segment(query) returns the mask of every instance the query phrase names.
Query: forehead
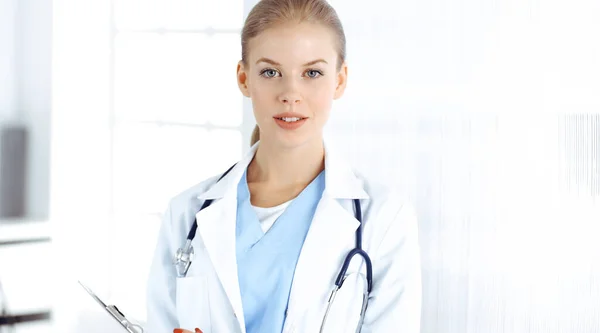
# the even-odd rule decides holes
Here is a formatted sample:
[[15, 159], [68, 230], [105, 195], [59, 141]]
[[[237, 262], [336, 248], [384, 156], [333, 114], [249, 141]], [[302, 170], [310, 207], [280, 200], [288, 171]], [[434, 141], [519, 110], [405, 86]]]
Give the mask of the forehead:
[[265, 30], [249, 42], [249, 53], [248, 55], [250, 64], [254, 65], [257, 60], [264, 57], [278, 62], [285, 66], [288, 65], [292, 66], [302, 64], [317, 59], [322, 58], [333, 64], [337, 56], [336, 46], [337, 46], [334, 34], [330, 29], [320, 24], [304, 22], [306, 23], [290, 23], [277, 25]]

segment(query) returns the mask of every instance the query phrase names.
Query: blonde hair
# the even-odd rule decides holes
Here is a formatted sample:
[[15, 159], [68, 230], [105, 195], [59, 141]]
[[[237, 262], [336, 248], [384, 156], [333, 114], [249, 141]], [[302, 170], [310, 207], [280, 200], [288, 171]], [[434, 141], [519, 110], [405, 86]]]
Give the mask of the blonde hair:
[[[252, 9], [247, 17], [241, 34], [242, 62], [244, 66], [248, 66], [248, 45], [250, 40], [272, 26], [289, 22], [295, 22], [299, 23], [310, 22], [322, 24], [332, 30], [337, 38], [337, 49], [338, 55], [337, 70], [339, 71], [346, 58], [346, 40], [344, 31], [340, 20], [336, 12], [326, 0], [261, 0]], [[260, 131], [257, 124], [252, 132], [251, 141], [251, 146], [255, 144], [260, 138]]]

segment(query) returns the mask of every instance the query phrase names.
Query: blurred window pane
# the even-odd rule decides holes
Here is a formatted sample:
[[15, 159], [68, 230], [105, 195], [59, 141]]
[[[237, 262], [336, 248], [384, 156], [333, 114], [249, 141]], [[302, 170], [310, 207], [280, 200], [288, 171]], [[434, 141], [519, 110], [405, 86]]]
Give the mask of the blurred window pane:
[[123, 123], [115, 126], [114, 145], [113, 203], [116, 214], [129, 213], [162, 213], [171, 197], [211, 176], [225, 171], [233, 163], [241, 157], [242, 139], [239, 130], [216, 130], [208, 131], [200, 127], [186, 126], [161, 126], [153, 124], [139, 124]]
[[161, 121], [192, 124], [203, 124], [207, 122], [220, 126], [240, 126], [242, 119], [242, 96], [236, 83], [235, 70], [240, 53], [239, 36], [234, 34], [217, 34], [213, 35], [176, 33], [170, 34], [136, 33], [122, 33], [117, 36], [115, 43], [115, 111], [117, 119], [152, 121]]
[[[146, 295], [146, 284], [149, 274], [161, 220], [161, 214], [121, 214], [114, 217], [115, 228], [120, 232], [115, 232], [111, 244], [111, 248], [115, 249], [113, 252], [111, 276], [111, 297], [105, 300], [112, 304], [117, 304], [122, 311], [132, 318], [143, 321], [146, 317], [145, 303]], [[132, 247], [132, 239], [135, 239], [135, 245]], [[136, 258], [128, 261], [127, 258]], [[143, 236], [139, 237], [141, 230]]]
[[[110, 242], [112, 250], [110, 287], [111, 303], [119, 304], [134, 318], [144, 321], [146, 281], [160, 225], [161, 216], [171, 198], [211, 176], [222, 173], [242, 156], [241, 126], [243, 97], [237, 86], [235, 69], [241, 56], [239, 31], [243, 23], [243, 0], [113, 0], [117, 33], [114, 40], [114, 69], [113, 76], [114, 116], [112, 144], [112, 184], [113, 222]], [[138, 259], [133, 262], [119, 259], [122, 253]], [[131, 247], [132, 238], [136, 239], [136, 245]], [[143, 237], [136, 237], [143, 229]], [[131, 273], [123, 277], [124, 271]]]
[[161, 28], [172, 29], [204, 29], [210, 27], [217, 29], [240, 29], [243, 23], [243, 1], [237, 0], [221, 0], [217, 1], [203, 0], [115, 0], [115, 18], [118, 29], [157, 29]]

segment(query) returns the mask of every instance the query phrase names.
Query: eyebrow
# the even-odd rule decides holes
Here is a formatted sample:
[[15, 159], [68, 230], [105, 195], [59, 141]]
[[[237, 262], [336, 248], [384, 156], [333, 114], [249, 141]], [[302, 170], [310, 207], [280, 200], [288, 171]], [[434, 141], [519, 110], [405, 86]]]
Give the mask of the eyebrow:
[[[266, 58], [262, 57], [264, 58], [260, 58], [256, 63], [257, 64], [261, 62], [269, 63], [270, 64], [276, 66], [281, 66], [281, 64], [273, 60]], [[304, 64], [303, 66], [309, 66], [322, 62], [326, 64], [329, 64], [323, 59], [317, 59], [315, 60], [314, 60]]]

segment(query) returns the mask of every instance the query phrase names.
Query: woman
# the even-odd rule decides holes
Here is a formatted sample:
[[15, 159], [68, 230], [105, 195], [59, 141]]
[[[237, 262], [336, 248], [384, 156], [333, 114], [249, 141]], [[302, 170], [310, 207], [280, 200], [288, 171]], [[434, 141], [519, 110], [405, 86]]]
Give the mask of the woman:
[[[345, 37], [341, 24], [334, 10], [323, 0], [262, 0], [251, 10], [242, 32], [242, 58], [237, 67], [237, 83], [243, 95], [251, 99], [257, 124], [253, 137], [251, 151], [227, 173], [207, 180], [177, 196], [171, 202], [161, 229], [148, 286], [148, 332], [153, 333], [199, 329], [204, 333], [257, 332], [355, 332], [391, 332], [418, 333], [420, 328], [421, 297], [420, 264], [416, 218], [411, 207], [402, 196], [355, 174], [323, 140], [323, 128], [328, 118], [333, 100], [341, 97], [346, 86]], [[349, 252], [355, 248], [362, 218], [362, 248], [372, 261], [372, 285], [366, 281], [367, 262], [358, 255], [351, 260], [341, 287], [328, 311], [328, 302], [338, 274]], [[194, 250], [193, 260], [185, 275], [172, 264], [178, 248], [183, 246], [195, 218], [199, 227], [191, 243]], [[208, 207], [200, 209], [206, 200], [213, 200]], [[364, 304], [368, 304], [362, 320], [361, 313]]]

